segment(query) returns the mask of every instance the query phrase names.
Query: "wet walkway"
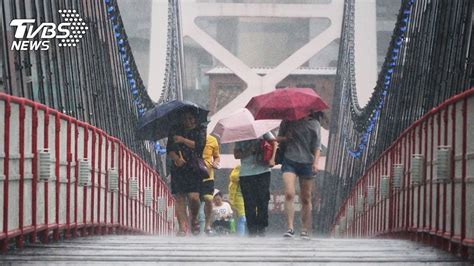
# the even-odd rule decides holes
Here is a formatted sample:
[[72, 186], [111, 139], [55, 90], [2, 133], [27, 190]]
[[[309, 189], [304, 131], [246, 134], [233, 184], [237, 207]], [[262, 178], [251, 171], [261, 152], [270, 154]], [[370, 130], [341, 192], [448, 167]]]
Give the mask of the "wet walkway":
[[106, 265], [129, 264], [190, 265], [260, 265], [275, 264], [279, 265], [318, 264], [332, 264], [336, 265], [357, 263], [364, 266], [369, 263], [378, 264], [396, 264], [411, 265], [420, 263], [432, 265], [436, 264], [443, 265], [447, 263], [459, 265], [469, 265], [460, 262], [459, 259], [443, 251], [416, 243], [402, 240], [328, 239], [322, 239], [302, 240], [297, 238], [289, 240], [278, 237], [255, 238], [209, 237], [202, 236], [185, 238], [150, 236], [114, 236], [80, 238], [46, 245], [40, 244], [29, 245], [26, 249], [11, 251], [7, 256], [0, 256], [0, 265], [38, 264], [43, 265], [71, 264], [75, 265], [96, 264]]

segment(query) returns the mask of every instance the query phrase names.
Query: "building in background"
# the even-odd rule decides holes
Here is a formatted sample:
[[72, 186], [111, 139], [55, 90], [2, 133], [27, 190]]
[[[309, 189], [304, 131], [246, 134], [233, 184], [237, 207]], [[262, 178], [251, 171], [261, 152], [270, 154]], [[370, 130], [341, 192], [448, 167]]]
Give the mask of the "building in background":
[[[260, 76], [266, 75], [268, 71], [277, 66], [329, 26], [329, 20], [320, 18], [247, 18], [225, 17], [200, 17], [195, 21], [199, 27], [213, 38], [228, 51], [254, 70]], [[210, 87], [212, 83], [211, 79], [217, 78], [219, 70], [223, 77], [234, 73], [228, 69], [224, 71], [225, 66], [190, 38], [185, 36], [185, 46], [186, 78], [185, 96], [189, 99], [194, 100], [205, 106], [208, 106], [211, 111], [215, 111], [215, 102], [228, 102], [229, 98], [223, 98], [213, 99], [216, 94], [215, 89]], [[336, 40], [301, 66], [291, 77], [293, 85], [309, 85], [314, 82], [306, 82], [312, 71], [318, 69], [332, 67], [335, 76], [335, 67], [337, 63], [338, 44]], [[236, 83], [245, 84], [245, 82], [235, 80], [230, 84], [222, 84], [219, 88], [227, 91], [230, 96], [237, 96], [247, 86], [235, 85]], [[276, 87], [285, 87], [289, 82], [289, 78], [279, 83]], [[328, 90], [334, 90], [334, 83], [331, 87], [327, 87]], [[322, 2], [320, 1], [306, 1], [310, 2]], [[235, 74], [235, 78], [239, 79]]]
[[[278, 83], [277, 88], [295, 87], [304, 88], [310, 88], [314, 90], [324, 99], [329, 103], [332, 102], [332, 98], [335, 84], [334, 85], [335, 80], [336, 68], [330, 67], [308, 68], [299, 68], [291, 72], [290, 75], [280, 82]], [[209, 100], [208, 107], [211, 113], [214, 113], [227, 104], [229, 100], [234, 98], [246, 88], [246, 84], [231, 71], [227, 68], [223, 67], [217, 67], [207, 72], [209, 83]], [[259, 75], [265, 75], [268, 73], [268, 69], [264, 68], [254, 68], [253, 70]], [[328, 110], [328, 114], [330, 114], [330, 110]]]

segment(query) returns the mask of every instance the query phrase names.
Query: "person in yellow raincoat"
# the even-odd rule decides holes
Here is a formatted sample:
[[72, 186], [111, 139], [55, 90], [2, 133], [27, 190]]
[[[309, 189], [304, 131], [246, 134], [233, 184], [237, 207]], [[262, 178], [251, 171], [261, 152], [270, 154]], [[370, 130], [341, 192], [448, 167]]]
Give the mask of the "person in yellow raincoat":
[[229, 184], [228, 189], [229, 193], [229, 197], [228, 199], [231, 206], [236, 214], [237, 220], [237, 231], [239, 235], [245, 235], [246, 222], [244, 202], [240, 187], [239, 179], [240, 169], [240, 165], [237, 165], [232, 171], [229, 176]]
[[203, 180], [201, 184], [200, 192], [201, 200], [205, 204], [202, 204], [199, 213], [199, 218], [201, 225], [201, 231], [203, 231], [210, 236], [214, 235], [214, 233], [211, 229], [211, 220], [213, 204], [214, 182], [214, 169], [219, 169], [220, 159], [220, 150], [218, 142], [216, 138], [208, 134], [206, 137], [206, 143], [203, 152], [203, 158], [209, 173], [209, 177]]

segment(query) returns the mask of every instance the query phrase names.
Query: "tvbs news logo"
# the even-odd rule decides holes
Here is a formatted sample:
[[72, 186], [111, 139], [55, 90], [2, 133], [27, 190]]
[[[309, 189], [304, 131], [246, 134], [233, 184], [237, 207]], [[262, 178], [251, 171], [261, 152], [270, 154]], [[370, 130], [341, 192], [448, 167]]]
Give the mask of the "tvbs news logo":
[[12, 42], [11, 50], [23, 51], [32, 50], [47, 50], [50, 48], [52, 39], [57, 39], [57, 45], [60, 47], [76, 47], [88, 29], [85, 22], [75, 10], [58, 10], [59, 13], [63, 22], [57, 25], [54, 23], [46, 22], [36, 26], [36, 19], [15, 19], [11, 21], [10, 26], [16, 27], [14, 38], [16, 39]]

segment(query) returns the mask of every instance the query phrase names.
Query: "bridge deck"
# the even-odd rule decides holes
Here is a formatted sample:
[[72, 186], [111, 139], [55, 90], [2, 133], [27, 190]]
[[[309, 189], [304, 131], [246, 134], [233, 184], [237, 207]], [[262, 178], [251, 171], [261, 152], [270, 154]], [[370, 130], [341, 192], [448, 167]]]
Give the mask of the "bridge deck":
[[78, 238], [73, 240], [45, 245], [39, 244], [33, 244], [22, 250], [15, 250], [4, 256], [0, 256], [0, 265], [10, 264], [15, 265], [19, 263], [58, 264], [68, 263], [77, 264], [127, 264], [144, 263], [151, 264], [156, 263], [169, 265], [196, 264], [203, 265], [218, 264], [233, 265], [270, 263], [283, 264], [325, 264], [329, 263], [342, 264], [355, 262], [360, 264], [375, 263], [393, 264], [434, 263], [444, 264], [448, 263], [463, 264], [459, 259], [443, 251], [416, 243], [401, 240], [335, 239], [326, 239], [318, 238], [307, 241], [296, 238], [291, 240], [287, 240], [280, 237], [254, 238], [215, 237], [211, 238], [205, 236], [184, 238], [149, 236], [105, 236], [101, 237]]

